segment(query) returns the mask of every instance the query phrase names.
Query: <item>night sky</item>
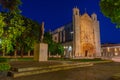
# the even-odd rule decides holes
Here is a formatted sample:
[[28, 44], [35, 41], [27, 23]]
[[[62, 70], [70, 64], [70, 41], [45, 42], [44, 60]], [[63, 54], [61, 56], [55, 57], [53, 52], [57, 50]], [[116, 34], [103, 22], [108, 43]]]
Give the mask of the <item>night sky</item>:
[[47, 31], [51, 29], [52, 30], [53, 30], [63, 25], [72, 21], [72, 9], [77, 6], [80, 10], [80, 13], [83, 14], [85, 13], [85, 10], [90, 16], [92, 13], [96, 13], [99, 21], [100, 21], [100, 29], [101, 39], [101, 43], [120, 43], [120, 29], [116, 29], [115, 24], [111, 23], [110, 19], [105, 17], [101, 12], [100, 10], [99, 3], [100, 0], [22, 0], [23, 4], [21, 6], [22, 14], [27, 17], [37, 21], [40, 23], [43, 21], [45, 22], [45, 30]]

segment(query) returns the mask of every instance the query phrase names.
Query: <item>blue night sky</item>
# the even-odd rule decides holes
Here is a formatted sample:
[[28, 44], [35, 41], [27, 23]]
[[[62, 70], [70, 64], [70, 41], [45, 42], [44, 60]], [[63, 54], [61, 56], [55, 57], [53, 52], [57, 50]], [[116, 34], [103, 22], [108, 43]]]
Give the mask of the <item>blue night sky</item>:
[[51, 29], [52, 30], [53, 30], [71, 21], [72, 21], [72, 9], [76, 6], [80, 9], [80, 13], [82, 14], [85, 12], [85, 8], [87, 12], [90, 16], [92, 13], [96, 13], [98, 17], [98, 19], [100, 22], [100, 26], [101, 42], [104, 43], [120, 43], [120, 29], [116, 29], [115, 24], [111, 23], [110, 19], [106, 18], [101, 12], [100, 10], [99, 3], [100, 0], [22, 0], [23, 3], [21, 7], [22, 13], [25, 16], [34, 20], [38, 21], [40, 24], [43, 20], [45, 23], [45, 30], [47, 31]]

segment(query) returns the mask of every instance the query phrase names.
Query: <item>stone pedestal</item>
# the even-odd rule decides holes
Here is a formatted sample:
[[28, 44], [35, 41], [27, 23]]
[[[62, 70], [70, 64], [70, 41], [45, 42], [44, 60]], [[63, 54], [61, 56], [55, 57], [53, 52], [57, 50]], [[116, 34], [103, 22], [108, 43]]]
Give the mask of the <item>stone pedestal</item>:
[[48, 59], [48, 44], [44, 43], [36, 43], [34, 46], [34, 61], [47, 61]]

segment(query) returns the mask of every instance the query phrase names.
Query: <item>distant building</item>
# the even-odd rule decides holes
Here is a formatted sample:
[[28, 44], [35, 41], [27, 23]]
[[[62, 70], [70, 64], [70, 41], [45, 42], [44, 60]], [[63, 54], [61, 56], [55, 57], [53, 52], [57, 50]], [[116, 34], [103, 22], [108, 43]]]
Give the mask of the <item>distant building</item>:
[[94, 57], [101, 56], [101, 51], [100, 38], [99, 21], [97, 20], [97, 16], [94, 12], [90, 17], [87, 13], [84, 13], [82, 16], [79, 12], [79, 9], [77, 8], [73, 8], [73, 18], [72, 22], [64, 25], [53, 31], [52, 34], [53, 40], [56, 42], [60, 42], [64, 47], [64, 55], [67, 57], [79, 58], [82, 57]]
[[120, 44], [102, 44], [101, 49], [101, 56], [104, 57], [109, 57], [120, 56]]

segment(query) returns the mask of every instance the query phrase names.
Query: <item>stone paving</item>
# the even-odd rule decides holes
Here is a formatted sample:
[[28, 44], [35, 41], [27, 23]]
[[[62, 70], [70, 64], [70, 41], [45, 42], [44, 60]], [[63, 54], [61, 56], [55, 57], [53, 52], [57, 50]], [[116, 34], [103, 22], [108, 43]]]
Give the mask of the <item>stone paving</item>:
[[104, 63], [100, 64], [97, 64], [91, 67], [86, 67], [73, 69], [61, 71], [46, 73], [37, 75], [22, 77], [11, 79], [14, 80], [111, 80], [111, 77], [112, 75], [120, 72], [120, 63]]
[[[62, 64], [57, 64], [61, 62], [55, 63], [57, 62], [48, 62], [50, 63], [47, 62], [47, 64], [46, 63], [46, 62], [43, 63], [38, 63], [38, 65], [34, 65], [32, 66], [25, 65], [25, 67], [22, 67], [24, 68], [17, 66], [19, 67], [15, 67], [15, 65], [11, 70], [10, 72], [9, 70], [9, 75], [10, 75], [15, 78], [17, 77], [26, 76], [34, 75], [39, 74], [51, 72], [63, 70], [66, 70], [80, 67], [84, 67], [93, 66], [93, 63], [87, 62], [77, 62], [65, 61], [61, 61]], [[39, 64], [45, 64], [43, 65], [39, 66], [41, 65]], [[52, 63], [52, 65], [50, 64], [51, 63]], [[47, 65], [48, 66], [44, 66], [46, 65]]]
[[0, 80], [112, 80], [111, 77], [113, 75], [117, 73], [120, 73], [120, 63], [117, 63], [113, 62], [111, 63], [107, 63], [95, 64], [94, 66], [90, 67], [86, 67], [73, 69], [67, 70], [61, 71], [63, 70], [59, 71], [58, 71], [46, 73], [36, 75], [21, 77], [16, 78], [6, 77], [0, 77]]

